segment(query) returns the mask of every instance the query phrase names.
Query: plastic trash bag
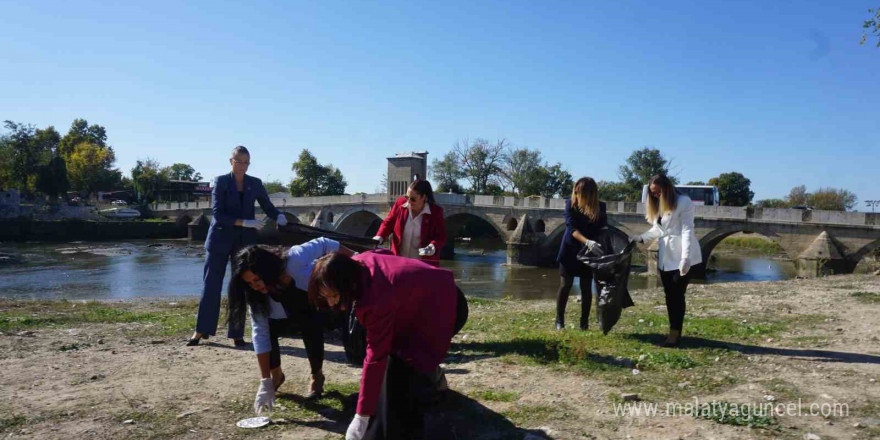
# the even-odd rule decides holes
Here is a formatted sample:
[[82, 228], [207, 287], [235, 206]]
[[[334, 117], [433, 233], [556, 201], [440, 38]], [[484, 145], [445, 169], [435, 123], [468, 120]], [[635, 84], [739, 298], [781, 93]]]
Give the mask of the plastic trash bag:
[[577, 259], [592, 270], [597, 289], [597, 319], [600, 330], [606, 335], [618, 321], [623, 309], [634, 305], [627, 287], [631, 266], [631, 255], [636, 246], [635, 243], [630, 243], [627, 234], [612, 226], [601, 229], [598, 235], [594, 238], [601, 248], [585, 245], [578, 254]]

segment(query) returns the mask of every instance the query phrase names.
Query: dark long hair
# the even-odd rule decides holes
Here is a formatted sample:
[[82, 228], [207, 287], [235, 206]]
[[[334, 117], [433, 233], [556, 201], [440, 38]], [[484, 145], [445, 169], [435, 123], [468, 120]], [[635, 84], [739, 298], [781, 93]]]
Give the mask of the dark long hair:
[[310, 279], [308, 289], [309, 302], [321, 309], [326, 309], [330, 308], [325, 298], [320, 295], [321, 289], [328, 288], [340, 293], [340, 301], [338, 307], [343, 306], [345, 310], [350, 310], [354, 302], [361, 297], [363, 285], [362, 276], [366, 268], [358, 262], [347, 256], [337, 252], [332, 252], [316, 260]]
[[263, 245], [252, 245], [241, 249], [233, 258], [232, 262], [233, 272], [228, 283], [227, 322], [234, 317], [246, 316], [245, 306], [249, 305], [254, 313], [260, 313], [268, 315], [268, 295], [262, 293], [252, 289], [248, 285], [242, 278], [242, 274], [246, 271], [250, 271], [260, 277], [267, 286], [276, 286], [285, 270], [287, 260], [287, 256], [283, 248]]
[[421, 195], [426, 196], [426, 201], [432, 204], [436, 204], [432, 187], [430, 183], [426, 180], [417, 179], [410, 184], [408, 189], [412, 190], [416, 192]]

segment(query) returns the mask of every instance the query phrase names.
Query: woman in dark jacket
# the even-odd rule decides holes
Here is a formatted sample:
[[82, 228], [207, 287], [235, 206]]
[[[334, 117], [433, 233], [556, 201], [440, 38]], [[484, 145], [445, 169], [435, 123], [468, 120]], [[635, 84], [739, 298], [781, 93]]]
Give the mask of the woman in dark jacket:
[[566, 307], [572, 285], [575, 277], [579, 277], [582, 296], [582, 312], [580, 320], [580, 328], [585, 331], [588, 327], [589, 315], [592, 302], [592, 271], [576, 259], [578, 253], [584, 245], [591, 246], [599, 246], [593, 239], [601, 228], [607, 226], [606, 208], [605, 203], [598, 201], [598, 190], [596, 182], [591, 177], [583, 177], [576, 182], [570, 199], [565, 201], [565, 213], [566, 227], [557, 258], [560, 274], [560, 286], [557, 297], [556, 329], [561, 330], [565, 327], [564, 320]]
[[439, 266], [439, 252], [446, 244], [446, 233], [443, 209], [435, 203], [432, 187], [428, 181], [417, 179], [410, 184], [406, 196], [397, 200], [386, 218], [382, 223], [374, 239], [380, 244], [392, 233], [391, 250], [394, 255], [419, 259], [432, 265]]
[[[257, 240], [257, 233], [265, 224], [265, 220], [256, 220], [254, 202], [258, 202], [267, 216], [276, 220], [279, 227], [287, 224], [287, 218], [274, 207], [260, 179], [245, 174], [251, 162], [249, 152], [244, 146], [236, 146], [229, 160], [232, 170], [229, 174], [216, 177], [212, 192], [212, 218], [205, 244], [206, 258], [203, 274], [203, 290], [199, 305], [195, 332], [186, 345], [190, 346], [199, 345], [199, 340], [215, 334], [219, 318], [221, 290], [227, 264], [231, 257], [244, 246], [255, 244]], [[245, 345], [243, 338], [245, 315], [230, 317], [226, 336], [234, 340], [235, 346], [240, 347]]]

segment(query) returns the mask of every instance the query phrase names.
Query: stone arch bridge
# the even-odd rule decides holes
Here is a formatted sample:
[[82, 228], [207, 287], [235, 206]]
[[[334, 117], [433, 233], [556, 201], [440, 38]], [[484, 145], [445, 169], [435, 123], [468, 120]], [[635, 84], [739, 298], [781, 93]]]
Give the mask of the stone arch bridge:
[[[778, 243], [790, 258], [796, 262], [800, 276], [812, 276], [831, 273], [851, 273], [862, 258], [880, 246], [880, 214], [849, 212], [778, 209], [749, 209], [742, 207], [696, 206], [695, 230], [705, 260], [724, 238], [739, 232], [760, 234]], [[453, 231], [467, 222], [483, 222], [493, 228], [507, 245], [507, 263], [540, 266], [553, 265], [565, 227], [563, 211], [565, 201], [558, 199], [436, 194], [437, 202], [443, 207], [450, 239], [444, 253], [451, 255], [454, 251]], [[293, 221], [356, 236], [373, 236], [394, 202], [385, 194], [364, 194], [362, 195], [315, 197], [272, 197], [273, 203]], [[607, 202], [609, 223], [630, 234], [642, 233], [648, 229], [642, 204], [627, 202]], [[209, 203], [173, 203], [153, 204], [154, 214], [183, 220], [211, 214]], [[656, 243], [647, 247], [650, 267], [656, 261]], [[263, 214], [257, 204], [258, 217]]]

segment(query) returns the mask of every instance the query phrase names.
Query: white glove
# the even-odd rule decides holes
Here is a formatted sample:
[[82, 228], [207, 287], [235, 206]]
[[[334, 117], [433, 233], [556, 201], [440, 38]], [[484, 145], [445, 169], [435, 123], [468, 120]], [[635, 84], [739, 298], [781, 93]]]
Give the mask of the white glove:
[[643, 243], [643, 240], [641, 236], [639, 235], [631, 235], [633, 236], [629, 236], [629, 242], [632, 242]]
[[422, 256], [433, 256], [436, 252], [436, 250], [434, 244], [429, 244], [428, 246], [419, 249], [419, 255]]
[[377, 245], [381, 245], [384, 241], [384, 240], [382, 237], [377, 235], [377, 236], [372, 237], [372, 241], [373, 240], [377, 242]]
[[685, 276], [688, 272], [691, 266], [688, 260], [684, 259], [680, 262], [679, 268], [681, 276]]
[[256, 414], [260, 415], [264, 409], [270, 411], [274, 408], [275, 392], [275, 388], [273, 380], [270, 378], [261, 379], [259, 389], [255, 397], [254, 408]]
[[362, 440], [365, 434], [370, 420], [370, 416], [364, 416], [356, 414], [353, 419], [348, 428], [346, 432], [345, 440]]
[[591, 252], [594, 248], [597, 248], [601, 251], [602, 247], [598, 242], [591, 240], [588, 239], [585, 244]]
[[242, 220], [242, 226], [248, 228], [256, 229], [258, 230], [262, 229], [265, 225], [265, 220], [257, 220], [253, 219], [255, 220]]
[[281, 213], [282, 214], [279, 214], [276, 220], [276, 224], [280, 227], [285, 226], [288, 224], [287, 218], [286, 218], [285, 214]]

